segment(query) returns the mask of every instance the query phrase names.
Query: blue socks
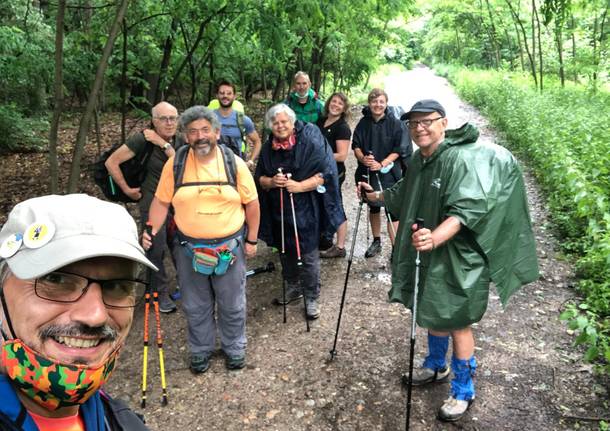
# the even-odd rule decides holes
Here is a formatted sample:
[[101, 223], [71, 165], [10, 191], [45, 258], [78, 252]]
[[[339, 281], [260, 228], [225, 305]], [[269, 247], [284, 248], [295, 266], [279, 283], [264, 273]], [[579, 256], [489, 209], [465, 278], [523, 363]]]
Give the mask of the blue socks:
[[454, 356], [452, 356], [451, 366], [454, 374], [454, 378], [451, 382], [451, 388], [452, 396], [457, 400], [463, 400], [467, 401], [473, 399], [475, 396], [474, 384], [472, 378], [474, 376], [477, 366], [474, 356], [467, 360], [459, 359]]
[[425, 359], [423, 366], [425, 368], [429, 368], [433, 370], [438, 370], [443, 369], [446, 365], [446, 357], [448, 349], [449, 340], [449, 336], [440, 337], [432, 335], [428, 332], [428, 355]]

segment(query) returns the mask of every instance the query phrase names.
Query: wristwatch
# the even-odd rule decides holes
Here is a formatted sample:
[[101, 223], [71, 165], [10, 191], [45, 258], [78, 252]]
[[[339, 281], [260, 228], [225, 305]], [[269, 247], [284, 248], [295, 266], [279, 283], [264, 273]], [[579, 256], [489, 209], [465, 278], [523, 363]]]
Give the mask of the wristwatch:
[[251, 245], [257, 245], [258, 241], [256, 240], [252, 241], [246, 238], [245, 237], [245, 242]]
[[171, 144], [168, 142], [166, 142], [162, 147], [163, 151], [165, 151], [169, 149], [170, 147], [171, 149]]

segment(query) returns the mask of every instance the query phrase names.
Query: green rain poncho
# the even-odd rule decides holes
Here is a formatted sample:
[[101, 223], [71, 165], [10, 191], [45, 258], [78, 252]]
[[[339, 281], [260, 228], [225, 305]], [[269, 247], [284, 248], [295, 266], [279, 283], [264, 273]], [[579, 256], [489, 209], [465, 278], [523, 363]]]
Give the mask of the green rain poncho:
[[490, 282], [494, 282], [504, 307], [511, 295], [523, 285], [537, 279], [539, 274], [533, 233], [529, 216], [522, 172], [516, 160], [508, 150], [495, 144], [476, 143], [478, 132], [474, 125], [466, 124], [459, 129], [446, 131], [445, 139], [430, 158], [424, 159], [418, 150], [414, 153], [404, 178], [384, 193], [384, 200], [388, 209], [394, 214], [399, 214], [400, 221], [392, 264], [392, 287], [389, 293], [390, 301], [402, 303], [410, 309], [412, 304], [416, 252], [411, 244], [412, 226], [416, 217], [424, 218], [424, 227], [433, 230], [449, 216], [457, 218], [462, 224], [460, 231], [450, 240], [430, 252], [421, 252], [417, 323], [423, 327], [436, 330], [450, 330], [463, 328], [480, 320], [486, 312]]

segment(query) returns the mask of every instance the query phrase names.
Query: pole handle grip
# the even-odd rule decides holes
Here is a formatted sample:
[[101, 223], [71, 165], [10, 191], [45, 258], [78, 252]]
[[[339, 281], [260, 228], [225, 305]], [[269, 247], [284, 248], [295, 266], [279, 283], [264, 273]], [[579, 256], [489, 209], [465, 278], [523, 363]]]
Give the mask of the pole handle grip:
[[424, 219], [422, 218], [417, 218], [416, 217], [415, 222], [417, 226], [416, 230], [419, 230], [423, 228], [424, 226]]

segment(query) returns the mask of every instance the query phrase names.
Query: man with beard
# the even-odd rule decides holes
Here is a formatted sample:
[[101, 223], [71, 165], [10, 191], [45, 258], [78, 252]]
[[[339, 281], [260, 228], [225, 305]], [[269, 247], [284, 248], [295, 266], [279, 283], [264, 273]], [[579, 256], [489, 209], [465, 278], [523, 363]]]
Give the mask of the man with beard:
[[26, 200], [14, 207], [0, 233], [0, 330], [2, 345], [0, 360], [0, 429], [29, 431], [64, 430], [76, 431], [147, 430], [142, 421], [121, 402], [110, 398], [99, 390], [115, 367], [119, 351], [124, 343], [131, 325], [135, 306], [144, 293], [146, 284], [135, 277], [140, 264], [157, 269], [146, 257], [138, 242], [136, 223], [123, 207], [82, 194], [61, 196], [53, 195]]
[[[142, 230], [148, 220], [148, 210], [152, 201], [163, 167], [168, 158], [174, 155], [176, 150], [182, 143], [182, 139], [177, 139], [176, 132], [178, 117], [177, 108], [166, 102], [161, 102], [152, 109], [152, 127], [134, 135], [123, 145], [110, 155], [105, 164], [108, 171], [115, 182], [127, 196], [139, 201], [140, 219]], [[159, 292], [159, 300], [160, 312], [169, 313], [176, 311], [176, 306], [169, 296], [167, 278], [163, 263], [166, 249], [166, 231], [165, 226], [155, 238], [155, 246], [148, 255], [151, 260], [160, 270], [153, 275], [151, 282], [152, 289]], [[120, 164], [132, 158], [137, 154], [147, 150], [152, 145], [153, 149], [146, 167], [146, 175], [140, 188], [130, 188], [125, 179], [120, 168]]]
[[[184, 162], [181, 176], [175, 177], [176, 163], [172, 157], [164, 167], [158, 187], [150, 209], [153, 238], [164, 223], [170, 205], [174, 207], [177, 232], [174, 245], [176, 262], [181, 288], [183, 308], [187, 318], [188, 330], [188, 343], [191, 353], [190, 369], [195, 373], [204, 373], [209, 367], [209, 360], [215, 349], [216, 326], [215, 307], [218, 313], [218, 327], [220, 334], [221, 347], [226, 356], [226, 367], [232, 370], [245, 367], [246, 332], [245, 258], [255, 256], [256, 252], [260, 213], [256, 189], [252, 176], [245, 162], [217, 145], [220, 134], [220, 124], [214, 112], [202, 106], [195, 106], [186, 110], [180, 117], [180, 127], [189, 146], [179, 150], [175, 158]], [[144, 234], [143, 245], [147, 249], [151, 246], [150, 235]], [[235, 183], [231, 183], [230, 163], [235, 165]]]
[[[217, 88], [217, 99], [219, 102], [219, 108], [214, 110], [221, 125], [221, 135], [230, 137], [235, 140], [240, 150], [240, 154], [250, 169], [253, 169], [261, 149], [261, 141], [252, 121], [249, 117], [233, 109], [233, 105], [236, 95], [235, 86], [230, 82], [225, 80], [218, 83]], [[252, 145], [252, 150], [247, 157], [248, 140]]]

